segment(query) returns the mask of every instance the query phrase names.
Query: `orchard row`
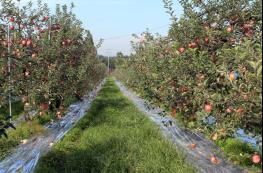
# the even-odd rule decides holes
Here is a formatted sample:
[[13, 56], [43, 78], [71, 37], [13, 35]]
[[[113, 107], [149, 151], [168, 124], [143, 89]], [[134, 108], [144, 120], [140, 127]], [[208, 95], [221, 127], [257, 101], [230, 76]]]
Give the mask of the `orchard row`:
[[[50, 10], [47, 5], [40, 2], [34, 5], [30, 2], [21, 8], [16, 2], [0, 0], [2, 8], [0, 10], [0, 105], [7, 104], [9, 99], [13, 100], [21, 98], [25, 106], [25, 111], [28, 112], [33, 109], [40, 110], [39, 116], [44, 116], [47, 111], [55, 112], [60, 119], [63, 114], [64, 108], [75, 97], [79, 99], [96, 85], [105, 76], [105, 67], [96, 59], [97, 54], [91, 34], [81, 26], [81, 22], [76, 18], [72, 11], [73, 6], [57, 6], [55, 14], [51, 15]], [[7, 119], [12, 118], [7, 115]]]
[[169, 36], [165, 38], [153, 35], [148, 32], [143, 33], [140, 41], [133, 44], [136, 53], [127, 60], [120, 70], [123, 70], [125, 74], [124, 78], [130, 86], [154, 103], [162, 106], [169, 110], [174, 117], [185, 126], [206, 134], [211, 135], [211, 139], [215, 141], [234, 136], [238, 128], [244, 129], [255, 134], [260, 134], [262, 122], [262, 49], [261, 44], [262, 28], [261, 3], [259, 0], [251, 1], [232, 1], [228, 0], [216, 1], [200, 1], [184, 0], [180, 2], [184, 9], [184, 13], [181, 18], [177, 19], [172, 8], [172, 0], [164, 0], [167, 11], [171, 16], [172, 25], [169, 31]]

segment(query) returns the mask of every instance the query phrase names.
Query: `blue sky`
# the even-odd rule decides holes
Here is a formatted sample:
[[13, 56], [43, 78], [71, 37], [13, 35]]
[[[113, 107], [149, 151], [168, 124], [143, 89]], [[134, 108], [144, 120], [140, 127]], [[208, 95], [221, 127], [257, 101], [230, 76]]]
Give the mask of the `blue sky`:
[[[131, 53], [131, 49], [130, 42], [132, 40], [131, 33], [140, 33], [144, 31], [148, 28], [150, 29], [154, 28], [154, 33], [158, 32], [164, 35], [167, 33], [170, 23], [169, 19], [169, 15], [165, 13], [162, 0], [42, 0], [48, 3], [51, 8], [54, 8], [56, 3], [65, 4], [69, 4], [74, 1], [75, 7], [74, 11], [80, 20], [82, 21], [85, 28], [90, 30], [93, 35], [95, 42], [102, 38], [106, 39], [103, 44], [99, 50], [99, 54], [108, 55], [113, 55], [120, 51], [126, 54]], [[177, 15], [180, 15], [182, 13], [182, 9], [177, 0], [174, 0], [174, 7]], [[107, 39], [108, 38], [117, 37], [119, 36], [124, 36], [117, 39]], [[29, 0], [21, 0], [22, 3]]]

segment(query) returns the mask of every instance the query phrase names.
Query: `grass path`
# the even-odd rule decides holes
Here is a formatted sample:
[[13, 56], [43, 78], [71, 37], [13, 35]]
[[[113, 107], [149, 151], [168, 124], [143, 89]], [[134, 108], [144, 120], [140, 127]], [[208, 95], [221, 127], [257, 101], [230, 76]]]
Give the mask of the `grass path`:
[[158, 128], [126, 98], [122, 94], [119, 89], [115, 84], [113, 80], [109, 79], [99, 93], [87, 114], [65, 137], [62, 141], [55, 145], [51, 152], [41, 159], [36, 169], [36, 173], [47, 173], [51, 172], [66, 173], [75, 173], [79, 172], [84, 173], [140, 173], [191, 173], [196, 171], [184, 161], [184, 156], [176, 151], [175, 146], [170, 142], [163, 140], [162, 136]]

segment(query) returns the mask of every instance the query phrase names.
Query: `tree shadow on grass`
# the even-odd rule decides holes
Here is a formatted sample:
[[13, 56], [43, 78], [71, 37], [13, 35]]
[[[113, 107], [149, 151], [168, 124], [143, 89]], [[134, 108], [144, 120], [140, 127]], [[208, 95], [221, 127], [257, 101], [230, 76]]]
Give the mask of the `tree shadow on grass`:
[[111, 86], [107, 85], [102, 88], [97, 97], [92, 104], [92, 105], [87, 115], [78, 123], [77, 127], [79, 127], [83, 130], [91, 126], [95, 127], [93, 126], [101, 125], [110, 121], [107, 121], [110, 119], [111, 124], [114, 122], [113, 117], [114, 113], [110, 115], [111, 114], [107, 111], [110, 109], [114, 111], [119, 110], [121, 110], [130, 105], [130, 102], [123, 96], [121, 94], [119, 90], [116, 86]]
[[119, 109], [123, 109], [128, 106], [129, 106], [129, 104], [127, 100], [120, 97], [121, 98], [114, 98], [110, 99], [106, 98], [100, 98], [95, 101], [92, 107], [86, 116], [90, 117], [85, 120], [82, 121], [79, 123], [81, 124], [85, 121], [86, 127], [92, 125], [93, 127], [99, 125], [101, 125], [105, 123], [111, 122], [111, 124], [113, 123], [115, 118], [118, 119], [118, 113], [117, 115]]

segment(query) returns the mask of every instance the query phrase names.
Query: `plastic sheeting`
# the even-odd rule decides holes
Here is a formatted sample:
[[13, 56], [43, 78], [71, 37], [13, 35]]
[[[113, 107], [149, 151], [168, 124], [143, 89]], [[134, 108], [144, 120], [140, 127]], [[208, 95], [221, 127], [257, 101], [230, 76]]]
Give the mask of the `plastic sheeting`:
[[[218, 156], [222, 153], [218, 147], [212, 142], [206, 139], [203, 135], [194, 133], [188, 130], [183, 129], [178, 126], [175, 119], [171, 118], [172, 117], [166, 115], [164, 111], [158, 108], [154, 107], [149, 104], [132, 92], [126, 89], [126, 87], [122, 85], [120, 81], [116, 81], [116, 83], [125, 96], [132, 100], [139, 110], [143, 112], [155, 123], [159, 126], [164, 136], [170, 140], [181, 150], [185, 153], [188, 161], [194, 166], [202, 173], [242, 173], [245, 171], [238, 168], [225, 161], [225, 160]], [[211, 157], [215, 155], [218, 159], [220, 164], [215, 164], [211, 163]], [[191, 144], [196, 144], [196, 148], [192, 149]]]
[[65, 117], [58, 121], [51, 124], [47, 124], [45, 127], [47, 132], [40, 136], [34, 137], [28, 140], [26, 144], [21, 144], [13, 151], [11, 155], [0, 162], [0, 173], [32, 173], [41, 155], [45, 154], [52, 148], [53, 144], [57, 142], [63, 138], [63, 137], [74, 125], [77, 122], [84, 116], [86, 111], [90, 108], [92, 102], [95, 98], [98, 92], [101, 88], [105, 81], [103, 81], [96, 89], [87, 96], [84, 97], [83, 101], [73, 104], [69, 107], [68, 112]]

